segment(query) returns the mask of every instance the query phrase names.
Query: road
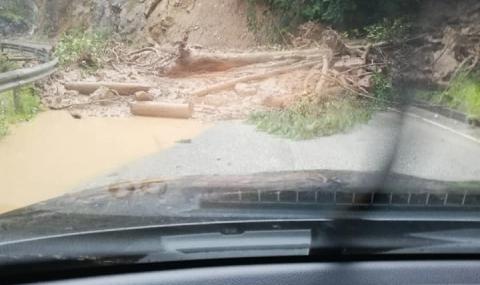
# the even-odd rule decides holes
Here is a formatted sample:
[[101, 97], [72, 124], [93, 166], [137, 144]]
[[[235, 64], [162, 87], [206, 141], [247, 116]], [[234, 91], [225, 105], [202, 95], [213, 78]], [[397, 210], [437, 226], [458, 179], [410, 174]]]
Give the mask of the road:
[[391, 166], [391, 170], [399, 173], [413, 175], [423, 178], [460, 181], [480, 179], [480, 131], [465, 124], [418, 109], [410, 109], [407, 116], [391, 111], [376, 114], [368, 124], [359, 126], [347, 133], [304, 141], [294, 141], [277, 137], [256, 131], [253, 126], [238, 121], [220, 122], [188, 143], [179, 143], [170, 149], [145, 158], [121, 168], [106, 176], [100, 177], [76, 189], [83, 189], [123, 181], [134, 181], [153, 178], [203, 174], [242, 174], [271, 171], [321, 169], [370, 171], [381, 170]]

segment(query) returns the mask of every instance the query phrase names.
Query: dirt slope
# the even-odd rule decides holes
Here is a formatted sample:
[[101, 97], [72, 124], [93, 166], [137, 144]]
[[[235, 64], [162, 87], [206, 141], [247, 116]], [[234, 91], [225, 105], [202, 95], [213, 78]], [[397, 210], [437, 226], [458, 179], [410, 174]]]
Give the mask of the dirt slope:
[[76, 27], [103, 29], [117, 33], [137, 44], [141, 45], [148, 38], [162, 44], [173, 44], [181, 39], [186, 31], [190, 31], [190, 39], [192, 43], [205, 47], [218, 48], [245, 48], [255, 46], [255, 38], [248, 28], [246, 12], [246, 1], [242, 0], [219, 1], [213, 0], [160, 0], [144, 0], [140, 1], [128, 0], [96, 0], [80, 1], [58, 0], [35, 0], [38, 7], [38, 20], [36, 32], [54, 38], [68, 29]]
[[215, 48], [238, 48], [240, 49], [255, 46], [255, 40], [254, 36], [248, 29], [246, 13], [246, 1], [240, 0], [221, 1], [211, 0], [188, 0], [184, 1], [161, 1], [148, 19], [147, 29], [150, 36], [156, 41], [161, 44], [170, 43], [174, 43], [181, 40], [186, 31], [190, 31], [190, 42], [201, 46]]
[[424, 1], [418, 20], [413, 38], [417, 38], [398, 49], [406, 48], [396, 64], [401, 67], [400, 71], [402, 75], [409, 84], [446, 86], [460, 66], [466, 67], [478, 64], [480, 53], [480, 2], [476, 0], [461, 0], [457, 1], [443, 0], [430, 0]]

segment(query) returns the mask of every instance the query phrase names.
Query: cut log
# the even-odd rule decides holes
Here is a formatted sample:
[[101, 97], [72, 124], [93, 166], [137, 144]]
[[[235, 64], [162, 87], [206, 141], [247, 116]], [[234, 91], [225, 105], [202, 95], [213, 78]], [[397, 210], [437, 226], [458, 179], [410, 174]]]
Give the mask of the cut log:
[[318, 61], [311, 61], [313, 62], [300, 63], [296, 65], [284, 68], [274, 70], [260, 74], [249, 75], [236, 79], [217, 84], [213, 85], [201, 90], [196, 91], [191, 94], [194, 96], [205, 96], [211, 93], [215, 93], [224, 90], [233, 88], [237, 84], [239, 83], [252, 81], [261, 80], [286, 73], [292, 72], [297, 70], [314, 66], [318, 64]]
[[170, 103], [148, 102], [135, 103], [130, 103], [131, 114], [138, 116], [158, 117], [173, 118], [178, 118], [187, 119], [192, 117], [193, 113], [193, 104], [176, 104]]
[[327, 51], [320, 49], [310, 49], [306, 50], [283, 51], [271, 52], [243, 53], [220, 53], [218, 54], [193, 51], [189, 50], [185, 55], [178, 58], [175, 65], [167, 72], [168, 75], [173, 76], [184, 76], [194, 73], [217, 72], [224, 71], [235, 68], [256, 64], [286, 60], [294, 60], [298, 61], [305, 60], [315, 60], [322, 56]]
[[63, 84], [67, 90], [75, 90], [82, 94], [89, 95], [96, 91], [99, 88], [103, 86], [116, 91], [121, 95], [132, 95], [139, 91], [149, 91], [151, 88], [151, 86], [143, 84], [135, 83], [129, 83], [107, 82], [70, 82]]
[[191, 59], [209, 59], [213, 60], [226, 61], [235, 60], [252, 62], [257, 63], [274, 61], [301, 58], [307, 58], [313, 56], [320, 56], [325, 53], [330, 51], [329, 50], [317, 48], [311, 49], [306, 49], [283, 51], [258, 52], [242, 53], [210, 53], [198, 51], [190, 51], [190, 55], [189, 55]]

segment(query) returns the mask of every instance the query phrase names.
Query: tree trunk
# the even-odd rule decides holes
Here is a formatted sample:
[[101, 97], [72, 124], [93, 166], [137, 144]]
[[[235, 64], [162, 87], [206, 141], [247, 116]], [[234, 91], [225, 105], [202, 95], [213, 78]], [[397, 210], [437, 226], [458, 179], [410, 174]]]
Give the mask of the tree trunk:
[[239, 83], [265, 79], [271, 77], [309, 67], [310, 67], [315, 65], [319, 63], [316, 61], [311, 62], [303, 63], [283, 68], [274, 70], [260, 74], [249, 75], [236, 79], [213, 85], [201, 90], [196, 91], [191, 94], [194, 96], [205, 96], [211, 93], [215, 93], [224, 90], [232, 88]]
[[107, 82], [71, 82], [63, 84], [67, 90], [75, 90], [82, 94], [89, 95], [96, 91], [99, 88], [103, 86], [116, 91], [121, 95], [133, 95], [139, 91], [149, 91], [151, 88], [151, 86], [143, 84], [135, 83], [129, 83]]
[[148, 102], [135, 103], [130, 103], [131, 114], [138, 116], [158, 117], [173, 118], [177, 118], [188, 119], [192, 117], [193, 113], [193, 105], [189, 104], [176, 104], [170, 103]]

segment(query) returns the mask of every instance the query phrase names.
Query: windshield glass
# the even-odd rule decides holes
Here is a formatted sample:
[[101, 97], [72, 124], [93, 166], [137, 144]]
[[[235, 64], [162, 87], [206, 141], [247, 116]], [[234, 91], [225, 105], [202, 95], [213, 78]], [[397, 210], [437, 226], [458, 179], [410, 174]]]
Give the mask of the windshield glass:
[[[270, 239], [276, 248], [256, 255], [308, 254], [314, 247], [336, 246], [406, 253], [402, 236], [415, 237], [408, 252], [427, 251], [433, 253], [479, 251], [470, 245], [428, 247], [436, 240], [480, 238], [474, 229], [479, 218], [480, 193], [480, 2], [473, 0], [394, 0], [390, 1], [334, 0], [289, 1], [285, 0], [177, 1], [158, 0], [134, 1], [0, 0], [0, 225], [0, 258], [30, 259], [37, 254], [55, 259], [60, 250], [72, 250], [68, 256], [115, 255], [125, 248], [125, 243], [159, 234], [168, 254], [156, 254], [158, 260], [179, 258], [170, 252], [209, 252], [208, 257], [236, 257], [240, 251], [217, 253], [210, 244], [241, 249], [245, 238], [254, 243]], [[362, 241], [347, 243], [352, 226], [364, 232]], [[342, 244], [315, 242], [316, 236], [338, 241]], [[295, 224], [295, 221], [322, 221], [334, 224]], [[58, 247], [74, 239], [79, 248]], [[93, 248], [80, 246], [91, 241], [103, 240]], [[379, 221], [383, 223], [365, 226], [366, 221]], [[398, 222], [416, 222], [410, 228]], [[206, 258], [201, 254], [182, 259]], [[233, 223], [235, 227], [211, 227]], [[137, 250], [149, 252], [148, 246]]]

